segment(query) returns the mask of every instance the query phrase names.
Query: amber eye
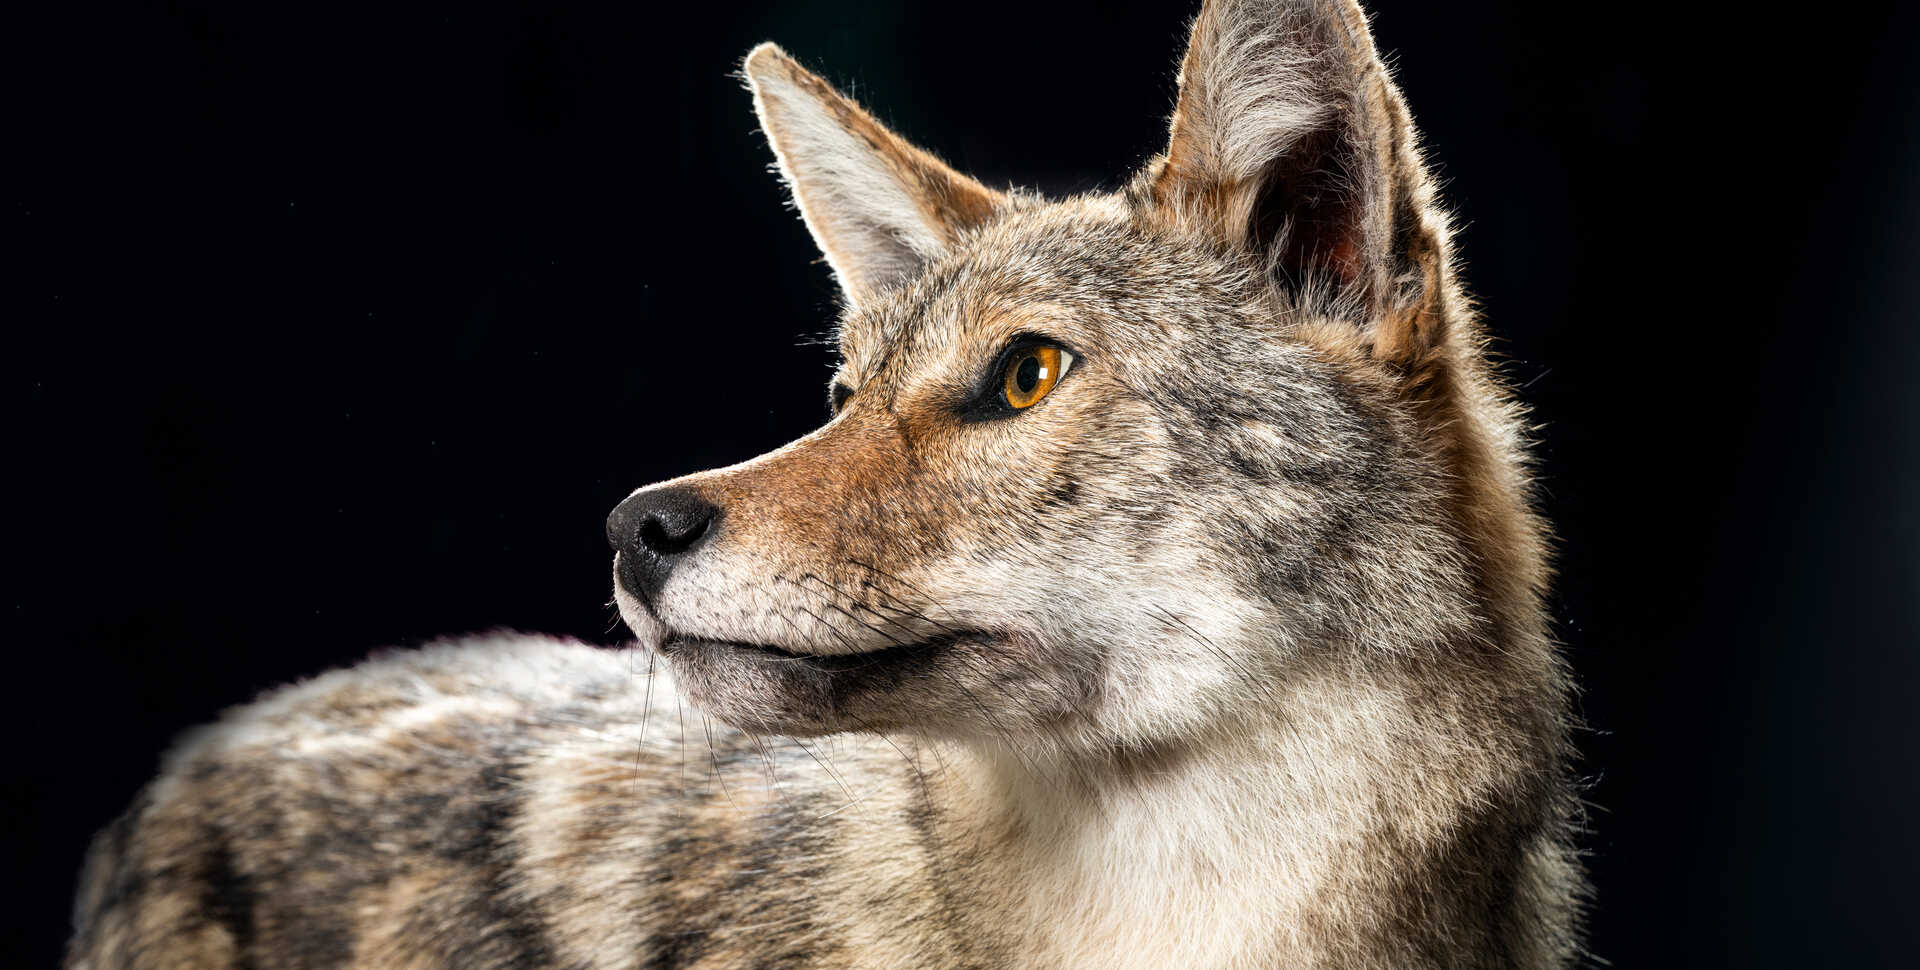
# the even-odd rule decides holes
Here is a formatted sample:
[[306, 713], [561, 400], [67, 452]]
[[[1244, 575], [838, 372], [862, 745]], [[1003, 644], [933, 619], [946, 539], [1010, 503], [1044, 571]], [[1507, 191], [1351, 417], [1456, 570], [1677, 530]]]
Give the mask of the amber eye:
[[1071, 353], [1053, 345], [1037, 345], [1018, 350], [1009, 358], [1003, 377], [1005, 398], [1008, 404], [1015, 409], [1024, 409], [1038, 402], [1055, 386], [1075, 360]]

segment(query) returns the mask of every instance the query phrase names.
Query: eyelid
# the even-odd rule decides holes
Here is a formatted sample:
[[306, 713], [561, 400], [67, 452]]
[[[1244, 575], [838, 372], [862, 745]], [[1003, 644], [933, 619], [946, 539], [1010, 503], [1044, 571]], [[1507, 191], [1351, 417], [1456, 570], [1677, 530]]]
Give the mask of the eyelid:
[[[1058, 348], [1061, 352], [1077, 361], [1080, 355], [1071, 349], [1067, 343], [1058, 339], [1037, 333], [1022, 333], [1011, 338], [990, 365], [990, 380], [999, 373], [1013, 356], [1023, 350], [1035, 347], [1048, 346]], [[1062, 365], [1062, 377], [1068, 368]]]

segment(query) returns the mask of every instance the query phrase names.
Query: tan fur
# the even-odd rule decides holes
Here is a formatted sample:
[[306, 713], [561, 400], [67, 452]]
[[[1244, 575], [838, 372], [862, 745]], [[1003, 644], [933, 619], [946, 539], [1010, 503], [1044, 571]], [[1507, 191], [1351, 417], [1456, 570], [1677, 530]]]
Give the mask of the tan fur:
[[[616, 601], [640, 645], [625, 654], [522, 636], [395, 653], [269, 696], [183, 743], [151, 789], [94, 847], [79, 906], [70, 967], [1558, 967], [1579, 958], [1578, 804], [1568, 779], [1568, 680], [1547, 633], [1545, 532], [1530, 510], [1522, 417], [1488, 360], [1408, 114], [1353, 3], [1217, 1], [1196, 17], [1166, 152], [1120, 193], [1054, 200], [990, 191], [901, 140], [771, 44], [754, 49], [744, 71], [785, 179], [845, 290], [836, 416], [817, 432], [755, 460], [639, 489], [612, 518]], [[1065, 347], [1074, 363], [1039, 403], [1017, 412], [994, 399], [997, 361], [1027, 340]], [[668, 498], [713, 512], [678, 552], [645, 537]]]

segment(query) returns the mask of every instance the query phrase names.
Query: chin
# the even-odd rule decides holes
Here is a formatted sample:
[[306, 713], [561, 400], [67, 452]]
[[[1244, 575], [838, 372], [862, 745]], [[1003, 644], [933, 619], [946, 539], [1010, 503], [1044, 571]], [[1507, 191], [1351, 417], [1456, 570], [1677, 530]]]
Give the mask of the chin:
[[656, 650], [670, 666], [683, 696], [707, 713], [743, 730], [806, 736], [856, 730], [891, 731], [909, 728], [936, 733], [951, 733], [978, 719], [954, 702], [969, 693], [968, 681], [978, 679], [982, 659], [995, 641], [986, 634], [959, 634], [853, 654], [802, 655], [774, 646], [668, 634]]

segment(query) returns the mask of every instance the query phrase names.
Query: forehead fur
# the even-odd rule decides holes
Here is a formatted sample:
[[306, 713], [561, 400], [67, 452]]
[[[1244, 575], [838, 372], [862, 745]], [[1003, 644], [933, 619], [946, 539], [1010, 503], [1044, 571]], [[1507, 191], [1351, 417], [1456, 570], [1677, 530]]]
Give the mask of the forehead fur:
[[844, 312], [837, 332], [850, 383], [862, 383], [905, 350], [952, 346], [972, 330], [987, 328], [1017, 332], [1023, 327], [1048, 331], [1063, 327], [1105, 330], [1116, 324], [1150, 328], [1188, 316], [1187, 309], [1204, 305], [1211, 314], [1247, 319], [1271, 317], [1255, 267], [1239, 252], [1159, 219], [1123, 195], [1090, 195], [1051, 202], [1027, 196], [997, 218], [961, 236], [950, 249], [907, 284]]

